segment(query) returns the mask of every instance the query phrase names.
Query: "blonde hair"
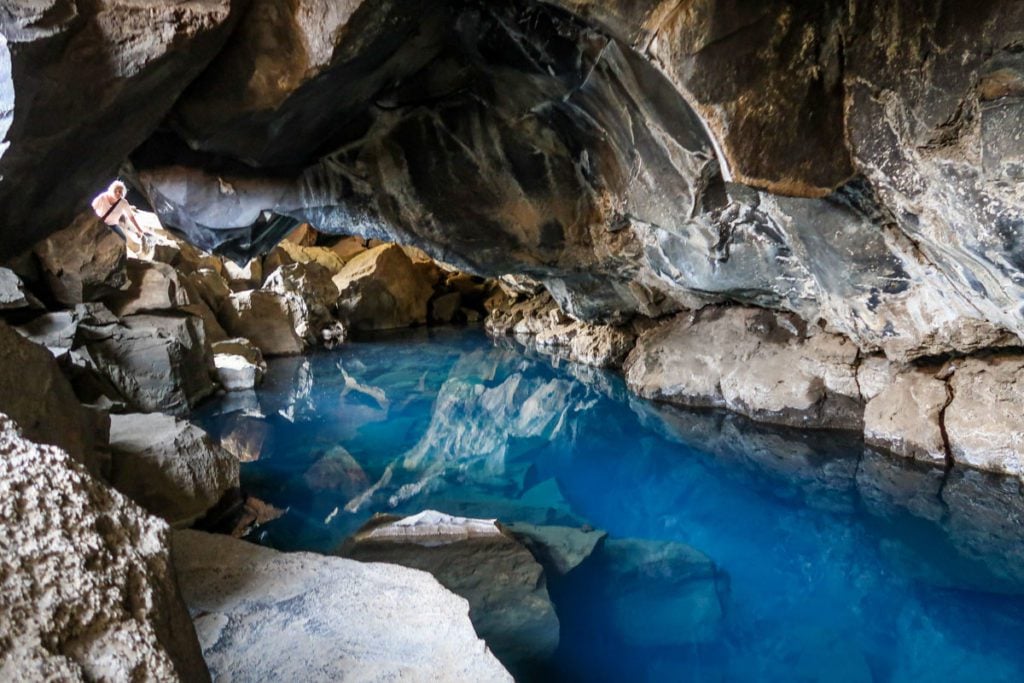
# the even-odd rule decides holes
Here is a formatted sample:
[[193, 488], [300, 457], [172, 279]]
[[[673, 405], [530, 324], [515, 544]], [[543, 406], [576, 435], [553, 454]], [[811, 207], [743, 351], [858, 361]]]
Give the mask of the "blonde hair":
[[119, 180], [115, 180], [110, 184], [108, 188], [108, 192], [115, 193], [119, 188], [122, 195], [126, 194], [127, 190], [126, 186], [123, 182]]

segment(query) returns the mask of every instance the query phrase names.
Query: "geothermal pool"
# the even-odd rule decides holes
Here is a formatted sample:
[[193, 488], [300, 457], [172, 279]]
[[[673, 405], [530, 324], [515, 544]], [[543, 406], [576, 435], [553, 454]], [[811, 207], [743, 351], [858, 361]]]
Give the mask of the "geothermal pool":
[[197, 419], [211, 432], [252, 451], [241, 472], [244, 490], [288, 512], [255, 531], [251, 539], [279, 549], [330, 552], [377, 511], [408, 515], [429, 508], [458, 515], [605, 529], [612, 539], [640, 539], [646, 549], [690, 547], [709, 557], [720, 570], [712, 588], [721, 602], [709, 609], [706, 584], [699, 592], [670, 560], [651, 571], [629, 571], [630, 557], [593, 558], [548, 586], [561, 624], [559, 650], [530, 677], [563, 681], [802, 680], [857, 681], [1018, 681], [1024, 677], [1024, 506], [1019, 481], [971, 472], [928, 470], [865, 451], [857, 435], [779, 430], [713, 411], [681, 411], [631, 397], [617, 375], [557, 360], [508, 342], [493, 342], [478, 330], [435, 329], [348, 343], [338, 351], [273, 361], [265, 384], [255, 393], [228, 395], [202, 407]]

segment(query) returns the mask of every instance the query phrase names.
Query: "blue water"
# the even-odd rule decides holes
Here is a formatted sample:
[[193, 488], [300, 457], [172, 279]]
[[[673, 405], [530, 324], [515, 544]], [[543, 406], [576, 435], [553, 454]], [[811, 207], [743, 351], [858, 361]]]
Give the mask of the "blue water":
[[[711, 635], [693, 639], [684, 610], [656, 609], [674, 598], [658, 580], [639, 575], [625, 580], [595, 561], [549, 586], [562, 626], [560, 650], [544, 672], [551, 680], [694, 681], [1018, 681], [1024, 679], [1024, 502], [1019, 481], [966, 472], [917, 469], [865, 451], [856, 435], [786, 431], [761, 427], [726, 413], [681, 411], [633, 398], [616, 375], [541, 356], [508, 342], [496, 344], [476, 330], [437, 330], [387, 336], [306, 357], [275, 360], [262, 389], [206, 404], [197, 418], [215, 435], [249, 441], [255, 460], [242, 466], [243, 488], [288, 513], [257, 530], [254, 540], [280, 549], [330, 552], [375, 512], [411, 513], [430, 508], [461, 515], [599, 528], [616, 537], [688, 543], [720, 567], [722, 614]], [[655, 607], [625, 628], [607, 606], [617, 598]], [[329, 455], [339, 445], [358, 463]]]

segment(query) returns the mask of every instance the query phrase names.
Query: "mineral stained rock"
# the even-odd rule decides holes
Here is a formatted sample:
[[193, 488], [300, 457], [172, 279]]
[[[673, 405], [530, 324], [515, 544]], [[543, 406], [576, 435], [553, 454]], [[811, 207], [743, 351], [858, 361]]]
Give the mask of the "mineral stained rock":
[[95, 479], [58, 447], [37, 445], [24, 438], [10, 419], [0, 414], [0, 612], [6, 616], [0, 623], [0, 678], [7, 680], [210, 680], [188, 613], [181, 601], [171, 560], [167, 525]]
[[389, 564], [355, 562], [350, 560], [307, 553], [283, 553], [232, 538], [195, 531], [180, 531], [173, 533], [173, 558], [185, 602], [193, 615], [203, 652], [214, 679], [333, 680], [411, 680], [512, 681], [472, 628], [465, 600], [447, 591], [427, 573]]

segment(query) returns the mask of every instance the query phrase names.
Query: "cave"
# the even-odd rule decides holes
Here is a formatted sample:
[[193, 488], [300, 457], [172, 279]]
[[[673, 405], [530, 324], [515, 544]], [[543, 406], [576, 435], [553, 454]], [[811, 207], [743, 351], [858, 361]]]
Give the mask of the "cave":
[[1024, 271], [1024, 5], [1012, 0], [821, 0], [8, 0], [0, 8], [0, 588], [0, 678], [16, 680], [812, 680], [1020, 680], [1024, 670]]

